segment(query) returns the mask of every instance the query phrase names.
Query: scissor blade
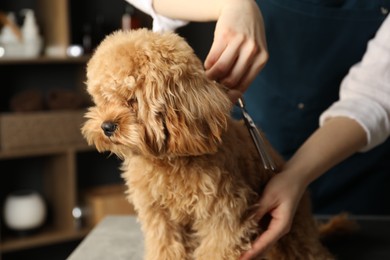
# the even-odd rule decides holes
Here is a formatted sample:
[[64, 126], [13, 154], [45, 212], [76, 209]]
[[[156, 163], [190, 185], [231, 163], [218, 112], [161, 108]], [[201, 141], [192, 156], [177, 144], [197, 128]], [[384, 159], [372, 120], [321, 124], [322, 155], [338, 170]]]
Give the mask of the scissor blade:
[[238, 101], [242, 114], [245, 123], [250, 133], [252, 140], [254, 143], [261, 159], [263, 163], [265, 169], [268, 170], [276, 171], [276, 166], [273, 160], [273, 159], [268, 152], [267, 147], [265, 143], [265, 141], [253, 120], [245, 108], [245, 104], [242, 98], [241, 97]]

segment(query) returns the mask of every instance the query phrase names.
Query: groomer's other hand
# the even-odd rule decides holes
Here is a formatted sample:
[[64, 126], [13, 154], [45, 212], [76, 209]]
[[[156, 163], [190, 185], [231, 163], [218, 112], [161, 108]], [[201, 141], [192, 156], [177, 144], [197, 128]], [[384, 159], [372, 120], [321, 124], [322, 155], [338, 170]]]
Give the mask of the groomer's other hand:
[[271, 219], [267, 228], [254, 242], [251, 249], [246, 252], [241, 256], [240, 260], [247, 260], [252, 259], [257, 256], [264, 255], [267, 251], [272, 246], [284, 235], [289, 232], [297, 207], [307, 185], [302, 181], [296, 179], [292, 179], [290, 174], [282, 171], [273, 177], [267, 185], [259, 202], [259, 207], [256, 213], [257, 218], [260, 220], [268, 213]]
[[230, 97], [234, 103], [240, 95], [245, 91], [263, 67], [268, 59], [268, 54], [264, 29], [263, 19], [259, 8], [254, 0], [226, 0], [221, 7], [220, 14], [216, 24], [214, 35], [214, 40], [210, 51], [205, 61], [205, 67], [208, 77], [221, 83], [231, 89], [229, 92]]

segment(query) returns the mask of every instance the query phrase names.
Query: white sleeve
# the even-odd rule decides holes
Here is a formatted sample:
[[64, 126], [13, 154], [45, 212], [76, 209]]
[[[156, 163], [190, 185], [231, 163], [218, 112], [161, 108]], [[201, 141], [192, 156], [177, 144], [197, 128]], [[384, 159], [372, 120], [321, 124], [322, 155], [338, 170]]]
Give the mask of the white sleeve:
[[153, 21], [153, 26], [152, 30], [158, 32], [170, 31], [174, 31], [178, 28], [184, 26], [189, 23], [188, 22], [188, 21], [173, 19], [160, 15], [156, 13], [153, 7], [152, 0], [125, 0], [129, 3], [138, 9], [145, 13], [150, 15], [152, 17]]
[[355, 120], [365, 129], [367, 136], [367, 145], [360, 152], [367, 151], [384, 142], [390, 135], [390, 14], [378, 30], [374, 38], [369, 41], [366, 52], [363, 57], [362, 61], [352, 67], [347, 75], [343, 80], [341, 84], [339, 100], [330, 106], [320, 117], [320, 125], [323, 125], [328, 118], [336, 116], [345, 116]]

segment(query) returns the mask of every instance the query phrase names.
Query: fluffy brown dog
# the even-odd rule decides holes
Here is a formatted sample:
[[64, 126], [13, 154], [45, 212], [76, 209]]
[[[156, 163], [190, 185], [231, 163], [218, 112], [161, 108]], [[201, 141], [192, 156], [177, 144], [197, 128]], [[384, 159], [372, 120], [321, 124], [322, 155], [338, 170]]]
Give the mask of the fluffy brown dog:
[[[233, 120], [230, 116], [232, 105], [222, 87], [206, 77], [202, 64], [186, 41], [174, 33], [157, 34], [145, 29], [128, 32], [116, 32], [106, 37], [96, 50], [87, 67], [87, 89], [95, 104], [86, 115], [88, 119], [81, 130], [90, 144], [94, 144], [99, 151], [111, 151], [123, 160], [122, 171], [128, 187], [128, 198], [135, 205], [145, 238], [145, 259], [161, 259], [165, 260], [198, 259], [211, 260], [238, 259], [243, 252], [251, 247], [251, 242], [262, 230], [254, 216], [257, 202], [264, 186], [274, 173], [265, 171], [248, 131], [242, 122]], [[270, 250], [267, 259], [283, 260], [282, 259], [312, 260], [333, 259], [327, 250], [321, 245], [316, 224], [311, 215], [308, 201], [305, 196], [298, 210], [290, 233], [280, 240], [276, 246]], [[273, 151], [277, 164], [282, 165], [280, 157]]]

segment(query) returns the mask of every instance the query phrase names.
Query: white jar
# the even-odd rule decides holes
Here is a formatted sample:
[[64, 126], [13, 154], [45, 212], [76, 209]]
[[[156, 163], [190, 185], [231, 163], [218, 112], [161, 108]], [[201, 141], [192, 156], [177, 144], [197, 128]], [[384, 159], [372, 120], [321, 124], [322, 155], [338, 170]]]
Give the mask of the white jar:
[[5, 201], [4, 208], [4, 220], [7, 227], [13, 230], [20, 231], [26, 231], [38, 228], [43, 224], [46, 218], [47, 211], [46, 206], [44, 200], [41, 195], [37, 192], [32, 190], [22, 190], [11, 193], [7, 196]]

